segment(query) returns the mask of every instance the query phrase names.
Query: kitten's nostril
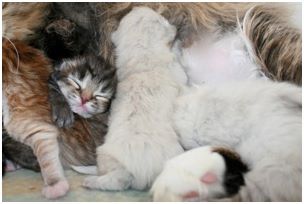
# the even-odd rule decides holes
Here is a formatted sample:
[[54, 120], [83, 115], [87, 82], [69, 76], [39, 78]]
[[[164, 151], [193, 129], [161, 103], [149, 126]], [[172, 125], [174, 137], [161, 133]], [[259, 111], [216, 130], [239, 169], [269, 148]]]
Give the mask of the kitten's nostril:
[[83, 105], [90, 100], [90, 97], [82, 96], [81, 97], [81, 101], [82, 105]]
[[87, 98], [82, 98], [81, 96], [81, 101], [82, 105], [86, 103], [88, 100]]

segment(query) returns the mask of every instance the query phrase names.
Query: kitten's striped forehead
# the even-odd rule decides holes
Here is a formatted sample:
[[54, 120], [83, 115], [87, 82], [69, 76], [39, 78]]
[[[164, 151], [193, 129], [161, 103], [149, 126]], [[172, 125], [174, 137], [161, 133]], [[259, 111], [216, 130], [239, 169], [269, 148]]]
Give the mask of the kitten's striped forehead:
[[111, 98], [115, 91], [116, 87], [116, 79], [115, 68], [113, 67], [101, 58], [92, 56], [85, 57], [81, 57], [68, 60], [64, 61], [61, 66], [61, 70], [66, 72], [66, 76], [75, 81], [79, 85], [81, 89], [88, 89], [95, 95], [99, 95]]

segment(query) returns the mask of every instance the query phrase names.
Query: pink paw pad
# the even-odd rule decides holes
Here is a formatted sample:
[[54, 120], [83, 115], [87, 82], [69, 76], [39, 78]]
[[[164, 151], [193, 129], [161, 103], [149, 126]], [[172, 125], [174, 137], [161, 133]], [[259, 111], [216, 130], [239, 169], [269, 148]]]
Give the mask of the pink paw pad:
[[199, 193], [196, 191], [190, 191], [182, 195], [183, 200], [196, 198], [199, 197]]
[[206, 184], [211, 184], [216, 182], [217, 181], [217, 177], [214, 173], [208, 172], [204, 174], [200, 179], [200, 181]]
[[46, 198], [51, 199], [55, 199], [63, 196], [67, 193], [69, 189], [69, 185], [67, 181], [66, 180], [62, 180], [51, 186], [47, 186], [43, 187], [42, 193]]

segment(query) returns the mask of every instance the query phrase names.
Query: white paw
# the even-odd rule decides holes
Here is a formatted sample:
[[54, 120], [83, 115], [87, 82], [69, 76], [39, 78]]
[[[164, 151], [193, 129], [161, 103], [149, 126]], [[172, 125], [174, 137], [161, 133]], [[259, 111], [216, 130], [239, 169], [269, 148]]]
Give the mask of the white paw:
[[158, 177], [154, 183], [151, 190], [154, 201], [173, 201], [177, 202], [182, 201], [206, 201], [216, 195], [223, 193], [224, 189], [221, 185], [225, 168], [225, 164], [223, 158], [219, 154], [212, 152], [210, 147], [199, 147], [201, 148], [194, 149], [184, 153], [172, 159], [167, 162], [163, 171]]
[[130, 185], [129, 179], [127, 178], [122, 178], [116, 177], [115, 173], [114, 175], [110, 173], [102, 176], [90, 176], [84, 179], [84, 180], [82, 185], [87, 188], [93, 189], [106, 190], [115, 191], [119, 191], [127, 189]]
[[51, 186], [47, 186], [43, 187], [42, 193], [46, 198], [51, 199], [55, 199], [63, 196], [67, 193], [69, 189], [69, 185], [67, 181], [66, 180], [62, 180], [58, 182]]
[[82, 185], [83, 186], [87, 188], [94, 189], [99, 189], [97, 188], [98, 184], [97, 179], [98, 181], [98, 176], [88, 176], [90, 177], [86, 177], [83, 182]]

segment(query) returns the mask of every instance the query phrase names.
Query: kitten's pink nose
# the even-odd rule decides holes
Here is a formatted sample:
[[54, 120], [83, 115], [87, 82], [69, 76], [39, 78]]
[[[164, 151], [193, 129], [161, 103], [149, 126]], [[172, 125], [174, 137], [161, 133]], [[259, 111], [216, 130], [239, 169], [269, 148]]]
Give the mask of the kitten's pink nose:
[[81, 104], [83, 105], [90, 100], [88, 99], [90, 98], [83, 97], [81, 97]]
[[85, 94], [85, 93], [81, 95], [81, 101], [82, 105], [83, 105], [91, 99], [91, 96], [87, 94]]

